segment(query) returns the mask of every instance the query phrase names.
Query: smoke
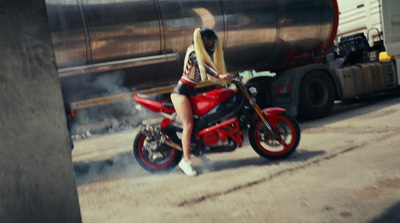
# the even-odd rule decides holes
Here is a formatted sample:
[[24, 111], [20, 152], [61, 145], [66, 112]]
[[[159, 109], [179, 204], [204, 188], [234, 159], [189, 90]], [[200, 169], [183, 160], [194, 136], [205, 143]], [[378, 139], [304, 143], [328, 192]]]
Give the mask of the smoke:
[[89, 83], [89, 88], [97, 89], [103, 91], [104, 91], [110, 94], [115, 94], [120, 93], [129, 92], [128, 88], [124, 86], [124, 79], [125, 73], [121, 70], [119, 71], [114, 71], [110, 73], [103, 74], [94, 80], [93, 82]]
[[121, 177], [132, 176], [142, 176], [148, 174], [145, 170], [138, 167], [131, 151], [117, 154], [107, 159], [92, 161], [78, 161], [74, 162], [74, 167], [77, 186], [81, 185], [88, 184], [95, 182], [100, 182], [108, 179], [112, 179]]
[[72, 121], [71, 130], [75, 135], [74, 139], [81, 138], [86, 138], [92, 134], [117, 132], [134, 128], [141, 124], [142, 120], [158, 117], [160, 116], [144, 108], [133, 100], [133, 91], [125, 85], [125, 71], [119, 70], [90, 77], [86, 77], [83, 82], [81, 77], [79, 84], [77, 80], [64, 81], [64, 86], [73, 85], [73, 87], [65, 87], [67, 90], [64, 95], [68, 95], [68, 88], [75, 92], [84, 93], [74, 97], [87, 99], [78, 101], [91, 105], [81, 106], [79, 102], [76, 111], [76, 115]]

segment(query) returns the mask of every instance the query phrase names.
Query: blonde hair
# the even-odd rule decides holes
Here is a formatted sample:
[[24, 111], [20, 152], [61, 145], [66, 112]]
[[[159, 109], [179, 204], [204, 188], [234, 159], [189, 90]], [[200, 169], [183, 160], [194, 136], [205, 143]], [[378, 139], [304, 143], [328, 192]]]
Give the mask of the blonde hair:
[[190, 54], [194, 49], [198, 63], [202, 81], [210, 80], [214, 81], [218, 80], [216, 78], [210, 75], [207, 75], [204, 65], [205, 63], [210, 66], [218, 70], [219, 73], [224, 74], [226, 73], [226, 69], [225, 64], [222, 48], [220, 41], [216, 41], [216, 49], [213, 55], [213, 61], [210, 56], [207, 52], [204, 45], [201, 35], [200, 28], [196, 28], [194, 32], [194, 44], [190, 46], [187, 50], [185, 58], [185, 67]]

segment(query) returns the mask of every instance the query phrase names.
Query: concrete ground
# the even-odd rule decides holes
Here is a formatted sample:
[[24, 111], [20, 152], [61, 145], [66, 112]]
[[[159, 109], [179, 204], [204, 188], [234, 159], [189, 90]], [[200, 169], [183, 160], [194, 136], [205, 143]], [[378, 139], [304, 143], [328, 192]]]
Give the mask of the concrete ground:
[[82, 140], [76, 140], [73, 158], [83, 223], [101, 222], [281, 222], [400, 222], [400, 97], [398, 93], [357, 101], [351, 104], [337, 103], [329, 117], [313, 121], [299, 121], [302, 131], [302, 139], [296, 152], [287, 159], [279, 161], [270, 161], [259, 157], [250, 147], [246, 138], [246, 144], [241, 148], [233, 152], [208, 155], [206, 159], [197, 157], [193, 159], [196, 170], [200, 173], [198, 177], [188, 178], [177, 168], [170, 172], [159, 174], [150, 174], [138, 166], [133, 157], [132, 146], [137, 129], [128, 130], [114, 134], [95, 136]]

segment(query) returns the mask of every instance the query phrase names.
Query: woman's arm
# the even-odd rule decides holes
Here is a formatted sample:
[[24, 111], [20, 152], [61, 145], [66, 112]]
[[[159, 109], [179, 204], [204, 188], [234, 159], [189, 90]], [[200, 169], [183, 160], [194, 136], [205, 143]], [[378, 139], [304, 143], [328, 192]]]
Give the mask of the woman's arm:
[[[221, 74], [215, 69], [211, 67], [206, 64], [204, 66], [207, 73], [217, 78], [222, 79], [229, 81], [231, 81], [231, 75], [230, 77], [229, 73], [225, 74]], [[198, 62], [196, 57], [194, 53], [192, 53], [189, 55], [189, 59], [198, 67]]]

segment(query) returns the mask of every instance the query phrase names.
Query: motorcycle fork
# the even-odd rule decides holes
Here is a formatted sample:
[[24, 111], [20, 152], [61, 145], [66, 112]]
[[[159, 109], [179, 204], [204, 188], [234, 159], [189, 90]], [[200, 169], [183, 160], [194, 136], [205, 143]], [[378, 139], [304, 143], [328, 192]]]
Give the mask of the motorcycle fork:
[[277, 140], [280, 144], [286, 148], [288, 147], [288, 146], [285, 141], [281, 138], [279, 133], [277, 131], [271, 124], [267, 117], [261, 110], [256, 102], [254, 97], [251, 96], [243, 86], [240, 86], [240, 90], [243, 92], [253, 108], [254, 108], [256, 112], [263, 122], [266, 127], [268, 131], [273, 137], [273, 139]]

